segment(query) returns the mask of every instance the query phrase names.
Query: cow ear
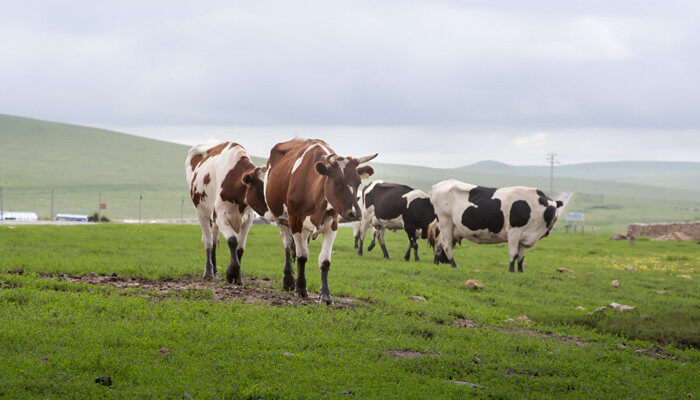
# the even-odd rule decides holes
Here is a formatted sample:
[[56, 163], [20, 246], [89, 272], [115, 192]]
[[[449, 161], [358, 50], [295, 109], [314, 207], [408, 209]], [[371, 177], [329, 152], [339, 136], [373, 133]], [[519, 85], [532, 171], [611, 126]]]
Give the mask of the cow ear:
[[556, 202], [557, 208], [559, 208], [563, 206], [563, 202], [561, 200], [557, 200]]
[[361, 179], [366, 179], [370, 177], [370, 176], [374, 174], [374, 170], [371, 166], [367, 165], [366, 166], [358, 167], [357, 170], [358, 174], [360, 175]]
[[250, 173], [246, 173], [242, 178], [242, 182], [247, 185], [250, 185], [253, 181], [252, 172]]
[[315, 164], [315, 168], [317, 172], [321, 175], [327, 176], [328, 174], [328, 170], [327, 165], [323, 162], [320, 161]]

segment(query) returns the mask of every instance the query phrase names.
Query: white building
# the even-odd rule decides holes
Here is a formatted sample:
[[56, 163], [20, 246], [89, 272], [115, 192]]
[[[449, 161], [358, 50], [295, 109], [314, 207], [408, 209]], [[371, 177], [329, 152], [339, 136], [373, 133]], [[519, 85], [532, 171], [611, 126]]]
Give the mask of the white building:
[[67, 221], [84, 222], [88, 222], [88, 215], [57, 213], [56, 216], [55, 220], [58, 221]]
[[5, 211], [0, 214], [0, 220], [26, 221], [38, 221], [38, 215], [33, 212], [17, 212]]

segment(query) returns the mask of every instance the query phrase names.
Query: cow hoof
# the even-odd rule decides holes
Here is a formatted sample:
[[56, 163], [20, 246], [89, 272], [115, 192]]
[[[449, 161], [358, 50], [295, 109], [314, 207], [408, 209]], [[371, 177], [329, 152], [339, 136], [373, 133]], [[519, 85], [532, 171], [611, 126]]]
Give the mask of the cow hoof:
[[308, 291], [306, 288], [300, 289], [302, 288], [297, 288], [295, 292], [298, 297], [304, 299], [308, 298]]
[[242, 281], [240, 273], [240, 266], [236, 268], [230, 267], [228, 268], [226, 274], [226, 279], [228, 283], [234, 283], [238, 285], [242, 285]]
[[321, 294], [319, 301], [319, 303], [324, 303], [329, 306], [332, 306], [334, 303], [332, 298], [330, 294]]
[[215, 277], [214, 276], [212, 273], [205, 273], [202, 278], [204, 280], [214, 280]]
[[457, 268], [457, 265], [455, 261], [453, 260], [455, 259], [451, 259], [450, 261], [450, 265], [454, 268]]
[[293, 276], [291, 277], [285, 276], [284, 280], [283, 281], [283, 290], [286, 291], [292, 291], [295, 289], [296, 285]]

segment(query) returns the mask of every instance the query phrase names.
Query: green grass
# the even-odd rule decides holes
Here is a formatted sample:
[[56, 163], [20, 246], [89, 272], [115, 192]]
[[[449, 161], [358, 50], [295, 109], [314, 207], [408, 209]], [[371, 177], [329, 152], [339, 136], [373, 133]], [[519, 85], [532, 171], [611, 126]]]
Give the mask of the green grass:
[[[406, 242], [403, 234], [388, 234], [388, 248], [395, 260], [383, 260], [377, 248], [361, 258], [353, 253], [350, 229], [340, 228], [330, 275], [332, 294], [364, 299], [368, 302], [345, 310], [320, 305], [284, 307], [215, 300], [203, 294], [185, 293], [164, 298], [123, 295], [118, 289], [39, 278], [38, 273], [55, 272], [113, 274], [160, 279], [191, 277], [195, 280], [203, 271], [203, 253], [198, 226], [99, 225], [66, 227], [34, 226], [0, 227], [0, 271], [25, 270], [23, 275], [0, 272], [0, 398], [181, 398], [185, 392], [195, 398], [526, 398], [673, 399], [699, 395], [700, 298], [695, 281], [699, 258], [696, 244], [639, 240], [634, 247], [599, 235], [552, 235], [527, 252], [525, 274], [507, 274], [507, 251], [504, 245], [479, 246], [466, 243], [455, 251], [459, 269], [433, 264], [423, 241], [419, 252], [424, 261], [407, 263], [400, 259]], [[254, 226], [243, 262], [244, 277], [269, 277], [277, 290], [281, 290], [283, 252], [276, 227]], [[633, 311], [588, 314], [574, 308], [584, 305], [589, 311], [612, 302], [636, 306]], [[634, 351], [658, 345], [678, 359], [647, 358]], [[310, 291], [317, 291], [320, 275], [312, 262], [307, 270]], [[533, 335], [534, 331], [579, 338], [584, 345]], [[470, 277], [482, 281], [484, 289], [473, 292], [462, 287]], [[411, 358], [392, 357], [391, 350], [414, 350], [423, 356]], [[109, 375], [115, 383], [109, 388], [91, 382], [99, 375]], [[473, 319], [483, 326], [472, 328], [452, 325], [458, 319]], [[559, 266], [574, 270], [573, 278], [555, 271]], [[451, 381], [475, 382], [479, 387], [458, 386]], [[311, 243], [312, 259], [318, 256], [318, 241]], [[409, 302], [406, 296], [423, 296], [426, 302]], [[527, 325], [516, 318], [525, 313], [533, 322]], [[228, 258], [228, 250], [220, 249], [219, 264]], [[621, 281], [619, 290], [609, 286], [613, 278]], [[157, 353], [164, 346], [170, 349], [169, 356]], [[690, 274], [694, 279], [680, 279], [678, 274]], [[531, 334], [516, 333], [513, 329], [529, 330]]]

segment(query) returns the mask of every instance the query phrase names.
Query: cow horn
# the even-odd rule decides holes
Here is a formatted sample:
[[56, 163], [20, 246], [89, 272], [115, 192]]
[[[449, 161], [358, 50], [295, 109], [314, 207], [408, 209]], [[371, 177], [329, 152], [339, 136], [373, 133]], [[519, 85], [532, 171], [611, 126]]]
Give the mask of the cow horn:
[[338, 156], [335, 153], [327, 155], [326, 159], [327, 160], [325, 161], [330, 163], [332, 158]]
[[378, 156], [378, 152], [373, 155], [361, 157], [357, 159], [359, 165], [360, 164], [361, 164], [369, 161], [373, 159]]

